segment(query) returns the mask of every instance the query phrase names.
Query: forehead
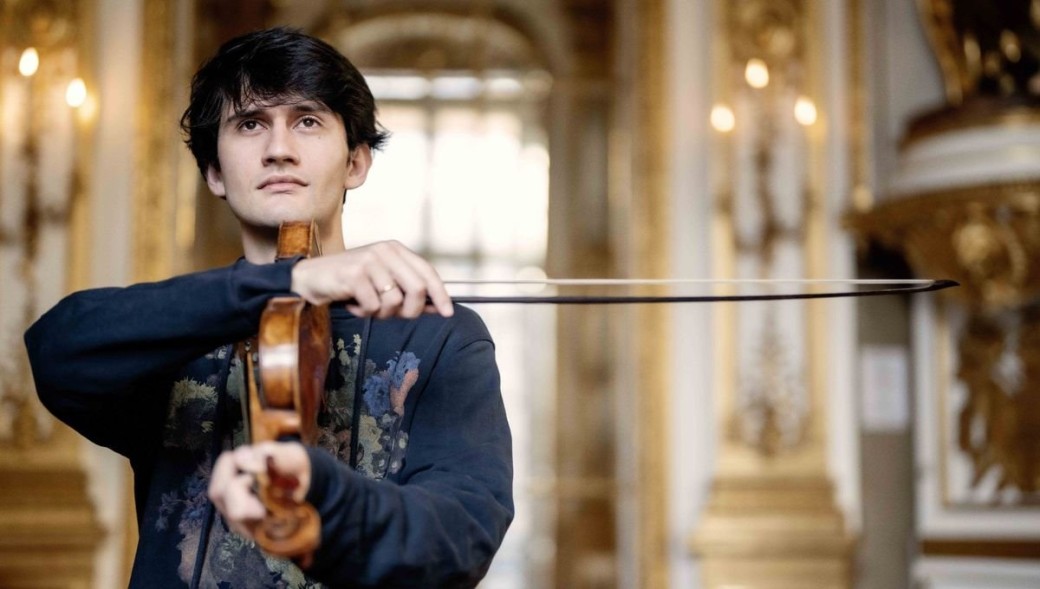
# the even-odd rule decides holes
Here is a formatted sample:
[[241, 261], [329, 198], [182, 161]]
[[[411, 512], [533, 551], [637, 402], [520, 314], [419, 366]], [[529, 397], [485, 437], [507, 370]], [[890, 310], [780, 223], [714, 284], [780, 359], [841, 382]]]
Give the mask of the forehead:
[[231, 100], [227, 100], [221, 117], [224, 122], [246, 116], [253, 116], [276, 110], [288, 110], [292, 112], [332, 113], [331, 109], [321, 101], [295, 95], [286, 95], [267, 98], [245, 98], [238, 104]]

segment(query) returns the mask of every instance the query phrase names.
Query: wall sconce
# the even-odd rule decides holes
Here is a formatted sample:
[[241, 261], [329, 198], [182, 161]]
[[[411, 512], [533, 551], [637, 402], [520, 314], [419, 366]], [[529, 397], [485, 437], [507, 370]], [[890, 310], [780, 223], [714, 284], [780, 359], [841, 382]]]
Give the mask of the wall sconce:
[[[809, 271], [804, 251], [807, 224], [813, 209], [813, 191], [809, 163], [811, 159], [809, 130], [820, 116], [813, 100], [803, 92], [805, 66], [800, 45], [788, 43], [760, 46], [750, 43], [733, 47], [730, 74], [723, 87], [727, 99], [713, 105], [710, 115], [711, 127], [722, 136], [717, 151], [719, 187], [717, 199], [727, 221], [739, 278], [770, 278], [800, 275]], [[782, 345], [786, 341], [797, 341], [802, 310], [780, 317], [772, 307], [742, 314], [737, 323], [743, 340], [757, 342], [757, 347], [746, 346], [737, 351], [740, 366], [757, 366], [756, 370], [741, 370], [738, 378], [737, 411], [730, 426], [733, 436], [767, 456], [798, 448], [809, 428], [809, 386], [804, 376], [809, 364], [801, 347]], [[793, 40], [797, 23], [766, 19], [759, 23], [765, 33], [748, 37]]]
[[[712, 128], [718, 132], [724, 134], [732, 132], [736, 125], [736, 115], [732, 107], [723, 103], [716, 103], [712, 108], [709, 118]], [[795, 99], [792, 111], [795, 120], [804, 127], [811, 127], [818, 121], [818, 112], [814, 101], [806, 95], [800, 95]], [[768, 70], [763, 64], [761, 69], [749, 66], [745, 73], [745, 78], [750, 86], [756, 89], [766, 88], [769, 78]]]

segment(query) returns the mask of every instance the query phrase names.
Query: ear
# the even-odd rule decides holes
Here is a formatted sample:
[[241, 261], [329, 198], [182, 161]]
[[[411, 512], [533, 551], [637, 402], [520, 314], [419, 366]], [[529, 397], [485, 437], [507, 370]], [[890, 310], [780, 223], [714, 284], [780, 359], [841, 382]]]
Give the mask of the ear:
[[211, 163], [207, 168], [205, 176], [206, 182], [209, 188], [214, 195], [226, 200], [227, 194], [222, 174], [218, 168]]
[[367, 175], [372, 163], [372, 155], [370, 145], [364, 144], [354, 149], [351, 153], [348, 163], [348, 169], [345, 181], [344, 188], [348, 190], [358, 188], [365, 182]]

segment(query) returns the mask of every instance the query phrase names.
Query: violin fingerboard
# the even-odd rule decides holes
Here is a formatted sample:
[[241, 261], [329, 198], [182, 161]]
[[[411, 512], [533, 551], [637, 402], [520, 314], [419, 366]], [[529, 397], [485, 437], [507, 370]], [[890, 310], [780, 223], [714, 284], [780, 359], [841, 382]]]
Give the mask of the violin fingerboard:
[[280, 260], [297, 256], [312, 257], [321, 255], [318, 229], [314, 221], [288, 221], [281, 224], [279, 232], [276, 259]]

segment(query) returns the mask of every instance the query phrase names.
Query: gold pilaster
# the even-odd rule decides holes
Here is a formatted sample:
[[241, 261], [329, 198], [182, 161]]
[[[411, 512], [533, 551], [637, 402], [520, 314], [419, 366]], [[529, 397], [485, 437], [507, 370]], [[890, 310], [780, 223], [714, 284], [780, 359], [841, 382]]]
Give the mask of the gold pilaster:
[[[837, 589], [851, 587], [852, 546], [827, 468], [827, 401], [825, 377], [831, 351], [825, 336], [827, 306], [809, 303], [755, 304], [721, 308], [717, 325], [717, 383], [719, 444], [717, 471], [701, 523], [691, 540], [691, 548], [700, 558], [705, 588], [744, 587], [759, 589]], [[815, 103], [823, 42], [810, 36], [810, 23], [820, 18], [818, 4], [812, 0], [717, 2], [716, 75], [719, 105], [734, 114], [735, 126], [716, 125], [720, 135], [715, 229], [716, 273], [721, 278], [775, 278], [793, 276], [824, 276], [827, 272], [827, 205], [820, 196], [823, 142], [813, 115], [795, 114], [796, 104]]]
[[193, 28], [191, 11], [182, 8], [193, 3], [174, 0], [146, 0], [144, 4], [144, 23], [142, 43], [142, 61], [138, 123], [139, 142], [134, 207], [133, 240], [134, 245], [133, 272], [134, 282], [157, 280], [191, 269], [191, 250], [194, 241], [196, 170], [184, 145], [178, 123], [186, 105], [192, 65]]
[[[670, 71], [664, 48], [664, 28], [666, 3], [661, 0], [643, 0], [640, 4], [638, 39], [638, 66], [640, 91], [636, 94], [637, 138], [635, 150], [636, 169], [641, 171], [634, 183], [638, 197], [632, 200], [637, 266], [645, 276], [668, 276], [669, 272], [669, 207], [667, 158], [668, 129], [665, 109], [661, 107], [668, 97], [666, 72]], [[646, 589], [663, 589], [668, 587], [667, 487], [668, 453], [651, 450], [660, 447], [661, 439], [668, 439], [669, 372], [670, 360], [669, 312], [665, 305], [645, 305], [637, 310], [637, 340], [638, 360], [635, 365], [639, 393], [638, 446], [641, 450], [638, 479], [643, 482], [638, 493], [639, 530], [636, 538], [639, 548], [639, 587]]]
[[[19, 331], [25, 329], [58, 295], [84, 284], [88, 244], [89, 170], [94, 103], [91, 94], [77, 112], [65, 111], [64, 91], [72, 77], [82, 77], [89, 92], [94, 88], [91, 66], [93, 0], [64, 0], [42, 3], [20, 0], [0, 3], [0, 108], [24, 112], [17, 125], [4, 127], [8, 138], [23, 138], [3, 144], [19, 153], [3, 152], [3, 157], [16, 160], [11, 169], [25, 169], [26, 177], [5, 177], [0, 192], [6, 212], [25, 211], [21, 218], [5, 218], [0, 234], [6, 260], [19, 259], [17, 265], [4, 267], [3, 283], [9, 314], [17, 304], [19, 316], [6, 315], [4, 326]], [[81, 439], [49, 415], [36, 398], [20, 337], [0, 340], [0, 355], [18, 360], [0, 370], [0, 411], [5, 422], [15, 413], [14, 428], [0, 435], [0, 586], [18, 589], [91, 587], [93, 582], [95, 549], [102, 534], [87, 488], [87, 476], [81, 461]], [[31, 46], [39, 49], [40, 67], [30, 79], [18, 78], [10, 67], [15, 64], [8, 58]], [[24, 93], [13, 92], [15, 85], [22, 85]]]

